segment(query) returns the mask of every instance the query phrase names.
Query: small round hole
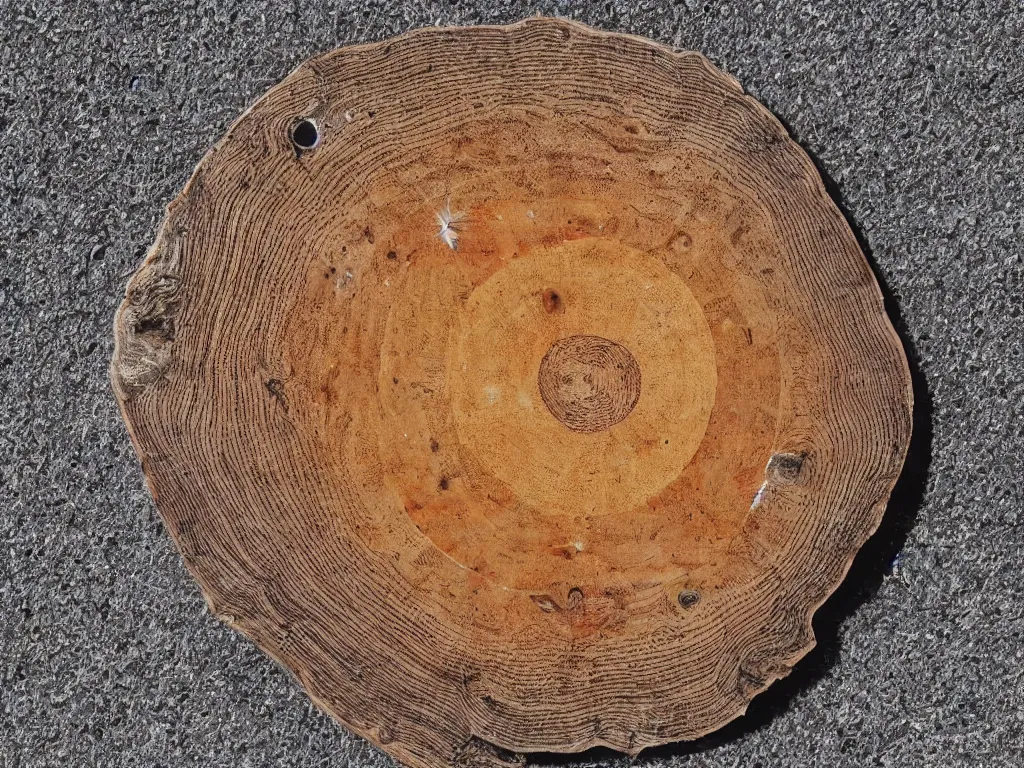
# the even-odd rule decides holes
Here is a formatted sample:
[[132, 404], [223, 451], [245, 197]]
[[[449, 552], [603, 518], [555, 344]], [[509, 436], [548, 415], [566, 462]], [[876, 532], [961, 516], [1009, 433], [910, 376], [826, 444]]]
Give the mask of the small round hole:
[[309, 150], [315, 148], [319, 141], [319, 133], [315, 122], [309, 119], [302, 119], [292, 128], [292, 140], [296, 147], [301, 150]]
[[700, 601], [700, 593], [694, 590], [684, 590], [679, 593], [677, 598], [680, 606], [686, 609], [692, 608], [694, 606]]

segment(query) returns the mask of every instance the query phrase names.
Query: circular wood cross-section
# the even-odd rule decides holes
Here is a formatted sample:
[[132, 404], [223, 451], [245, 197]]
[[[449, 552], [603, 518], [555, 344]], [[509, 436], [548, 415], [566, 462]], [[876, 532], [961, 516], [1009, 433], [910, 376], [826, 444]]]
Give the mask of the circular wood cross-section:
[[213, 611], [289, 669], [323, 709], [412, 767], [515, 763], [530, 751], [575, 751], [602, 744], [627, 753], [719, 729], [814, 646], [811, 615], [840, 582], [858, 548], [877, 527], [909, 444], [912, 405], [908, 367], [870, 268], [810, 161], [773, 116], [701, 56], [559, 20], [533, 19], [512, 26], [421, 30], [382, 43], [341, 49], [309, 61], [258, 101], [203, 160], [168, 215], [116, 318], [112, 380], [157, 506]]
[[625, 419], [636, 405], [640, 395], [641, 372], [635, 358], [624, 346], [598, 336], [580, 335], [556, 340], [540, 362], [538, 377], [539, 394], [553, 416], [571, 430], [582, 432], [595, 432], [607, 429]]

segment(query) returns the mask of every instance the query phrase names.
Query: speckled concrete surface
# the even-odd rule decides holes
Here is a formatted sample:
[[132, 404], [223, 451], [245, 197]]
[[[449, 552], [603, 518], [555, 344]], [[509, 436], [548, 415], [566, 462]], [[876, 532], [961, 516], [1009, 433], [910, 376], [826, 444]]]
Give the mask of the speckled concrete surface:
[[[391, 761], [317, 712], [289, 676], [209, 615], [157, 518], [107, 384], [111, 319], [127, 278], [147, 249], [164, 210], [203, 153], [246, 106], [308, 56], [346, 43], [383, 38], [416, 26], [512, 21], [540, 11], [703, 51], [778, 114], [816, 158], [875, 263], [915, 366], [918, 429], [909, 465], [882, 528], [816, 622], [821, 645], [790, 677], [754, 701], [749, 715], [708, 740], [644, 753], [637, 762], [651, 766], [1019, 766], [1024, 763], [1024, 603], [1022, 596], [1024, 472], [1024, 265], [1024, 7], [1019, 2], [677, 3], [362, 2], [0, 2], [0, 543], [0, 766], [367, 766]], [[627, 764], [625, 759], [596, 751], [580, 758], [540, 757], [539, 762]]]

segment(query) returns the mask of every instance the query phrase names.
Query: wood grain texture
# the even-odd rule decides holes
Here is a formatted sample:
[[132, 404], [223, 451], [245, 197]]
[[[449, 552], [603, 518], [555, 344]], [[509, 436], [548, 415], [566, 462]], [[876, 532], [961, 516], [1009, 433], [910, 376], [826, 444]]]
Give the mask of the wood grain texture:
[[420, 30], [382, 43], [341, 49], [307, 62], [255, 104], [205, 158], [174, 203], [115, 320], [114, 387], [159, 510], [214, 613], [289, 668], [323, 709], [412, 767], [517, 763], [530, 751], [575, 751], [602, 744], [632, 754], [648, 746], [701, 736], [741, 714], [751, 698], [789, 670], [814, 644], [811, 615], [840, 582], [857, 550], [878, 525], [910, 441], [912, 398], [908, 366], [868, 264], [810, 161], [771, 114], [701, 56], [563, 21], [534, 18], [512, 26]]

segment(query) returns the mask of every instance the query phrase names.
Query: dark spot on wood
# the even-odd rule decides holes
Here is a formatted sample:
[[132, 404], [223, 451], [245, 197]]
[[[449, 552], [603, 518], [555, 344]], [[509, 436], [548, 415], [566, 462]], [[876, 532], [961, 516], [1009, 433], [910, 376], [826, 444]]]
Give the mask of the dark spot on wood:
[[562, 300], [559, 294], [555, 291], [551, 289], [546, 289], [542, 295], [542, 299], [545, 311], [550, 314], [562, 311]]
[[149, 333], [156, 334], [168, 342], [174, 340], [174, 323], [172, 318], [166, 315], [155, 315], [148, 317], [142, 317], [134, 326], [134, 332], [137, 334], [144, 334]]
[[439, 444], [437, 440], [431, 438], [430, 443], [430, 449], [432, 453], [437, 453], [439, 449]]
[[692, 238], [688, 233], [681, 231], [676, 234], [672, 239], [671, 244], [674, 248], [686, 250], [692, 246]]
[[267, 381], [265, 385], [271, 396], [275, 399], [286, 413], [288, 410], [288, 405], [284, 390], [284, 384], [280, 379], [272, 378]]
[[389, 250], [386, 255], [386, 259], [393, 260], [397, 259], [397, 255], [396, 251], [392, 250]]
[[766, 475], [780, 485], [794, 485], [801, 479], [808, 455], [804, 452], [799, 454], [787, 453], [778, 453], [773, 455], [767, 464]]
[[291, 127], [291, 139], [295, 152], [297, 158], [301, 157], [303, 153], [310, 151], [316, 148], [320, 141], [320, 135], [316, 123], [309, 119], [300, 119]]
[[694, 590], [684, 590], [679, 593], [677, 599], [681, 607], [688, 609], [697, 605], [700, 601], [700, 593]]
[[443, 491], [447, 491], [450, 486], [450, 480], [446, 477], [442, 477], [439, 482], [439, 489]]

